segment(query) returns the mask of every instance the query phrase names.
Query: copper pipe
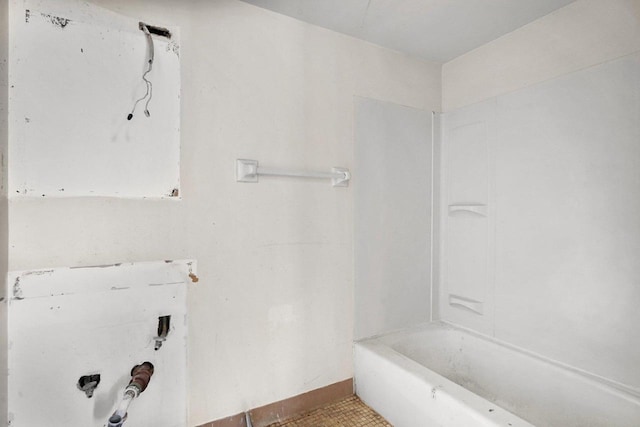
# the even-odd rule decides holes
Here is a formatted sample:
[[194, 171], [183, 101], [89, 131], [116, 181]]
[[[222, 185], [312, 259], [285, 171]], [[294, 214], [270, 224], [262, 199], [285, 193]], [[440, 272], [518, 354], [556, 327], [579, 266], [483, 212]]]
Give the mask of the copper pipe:
[[154, 366], [149, 362], [145, 362], [141, 364], [134, 367], [131, 372], [132, 377], [129, 386], [134, 386], [139, 390], [139, 394], [145, 391], [147, 387], [154, 372]]

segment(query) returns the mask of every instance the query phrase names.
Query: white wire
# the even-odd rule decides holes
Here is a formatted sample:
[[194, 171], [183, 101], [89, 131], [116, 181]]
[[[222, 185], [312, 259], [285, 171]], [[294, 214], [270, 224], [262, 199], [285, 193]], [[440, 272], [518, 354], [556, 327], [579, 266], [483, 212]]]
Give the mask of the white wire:
[[132, 109], [128, 117], [130, 121], [131, 120], [139, 102], [147, 99], [144, 112], [147, 117], [151, 116], [150, 115], [148, 107], [153, 95], [153, 85], [151, 81], [147, 79], [148, 74], [152, 71], [155, 53], [154, 48], [154, 44], [153, 39], [146, 25], [141, 23], [141, 29], [146, 36], [149, 43], [150, 49], [150, 53], [148, 61], [148, 66], [147, 70], [143, 74], [142, 78], [145, 83], [146, 87], [146, 91], [144, 96], [136, 100]]

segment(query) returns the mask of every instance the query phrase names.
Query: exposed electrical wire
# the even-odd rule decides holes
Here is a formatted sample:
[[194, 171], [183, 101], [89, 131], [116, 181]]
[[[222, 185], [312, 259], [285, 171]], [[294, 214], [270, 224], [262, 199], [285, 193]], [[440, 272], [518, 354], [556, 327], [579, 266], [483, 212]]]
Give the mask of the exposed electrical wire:
[[153, 39], [147, 25], [141, 22], [139, 26], [146, 36], [149, 46], [149, 54], [147, 70], [143, 73], [142, 78], [146, 86], [146, 91], [143, 97], [136, 100], [130, 113], [128, 114], [127, 119], [131, 120], [137, 107], [138, 103], [146, 99], [145, 108], [144, 112], [147, 117], [151, 117], [148, 108], [153, 95], [153, 85], [147, 76], [153, 70], [154, 56], [155, 56]]

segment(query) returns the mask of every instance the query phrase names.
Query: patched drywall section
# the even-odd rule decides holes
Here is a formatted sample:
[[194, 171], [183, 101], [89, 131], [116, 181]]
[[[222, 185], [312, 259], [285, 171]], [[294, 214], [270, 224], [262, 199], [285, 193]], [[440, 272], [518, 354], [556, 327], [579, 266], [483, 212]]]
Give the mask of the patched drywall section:
[[579, 0], [445, 64], [442, 69], [443, 111], [448, 111], [512, 91], [626, 55], [640, 50], [640, 0]]
[[[133, 368], [147, 362], [153, 366], [153, 373], [146, 387], [143, 383], [128, 409], [127, 424], [143, 427], [185, 427], [187, 420], [187, 345], [186, 298], [188, 287], [193, 284], [191, 276], [197, 273], [195, 260], [161, 261], [80, 268], [62, 268], [9, 272], [9, 376], [9, 420], [12, 427], [58, 425], [104, 427], [120, 405], [126, 388], [132, 380]], [[162, 334], [159, 329], [159, 318], [171, 319], [162, 325]]]
[[10, 156], [9, 193], [17, 197], [60, 197], [97, 196], [167, 198], [179, 197], [180, 113], [180, 82], [179, 33], [177, 28], [171, 28], [169, 37], [146, 35], [147, 26], [131, 18], [109, 16], [112, 22], [95, 22], [97, 13], [76, 11], [71, 15], [60, 15], [46, 3], [28, 1], [15, 8], [12, 29], [10, 93], [12, 145]]
[[189, 425], [198, 425], [293, 396], [352, 377], [353, 304], [353, 188], [334, 188], [325, 182], [274, 178], [254, 186], [235, 182], [235, 158], [253, 158], [275, 167], [323, 170], [337, 165], [353, 169], [354, 96], [368, 97], [428, 111], [440, 109], [440, 67], [237, 1], [104, 0], [95, 2], [123, 14], [163, 25], [172, 24], [181, 27], [181, 202], [117, 199], [113, 198], [11, 199], [11, 269], [23, 270], [64, 265], [87, 265], [156, 259], [198, 258], [200, 281], [189, 290]]

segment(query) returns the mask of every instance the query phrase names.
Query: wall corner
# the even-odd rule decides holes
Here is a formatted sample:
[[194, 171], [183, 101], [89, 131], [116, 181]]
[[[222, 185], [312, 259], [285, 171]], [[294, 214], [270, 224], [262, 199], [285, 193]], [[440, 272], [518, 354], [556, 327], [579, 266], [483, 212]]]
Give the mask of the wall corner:
[[0, 276], [3, 285], [0, 291], [0, 426], [8, 425], [8, 362], [8, 344], [7, 339], [8, 331], [7, 304], [5, 280], [8, 267], [8, 211], [7, 188], [8, 134], [9, 66], [9, 0], [0, 0]]

